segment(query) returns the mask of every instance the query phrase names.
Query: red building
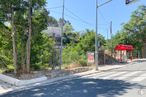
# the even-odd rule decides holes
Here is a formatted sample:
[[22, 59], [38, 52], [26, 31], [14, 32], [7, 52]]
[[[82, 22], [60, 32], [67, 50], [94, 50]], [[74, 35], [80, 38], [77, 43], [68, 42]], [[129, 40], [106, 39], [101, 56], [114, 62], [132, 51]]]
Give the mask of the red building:
[[116, 59], [120, 61], [121, 62], [127, 62], [128, 59], [131, 59], [132, 61], [132, 52], [134, 49], [132, 45], [128, 45], [120, 44], [118, 45], [116, 45], [115, 49], [114, 47], [115, 53], [115, 55]]

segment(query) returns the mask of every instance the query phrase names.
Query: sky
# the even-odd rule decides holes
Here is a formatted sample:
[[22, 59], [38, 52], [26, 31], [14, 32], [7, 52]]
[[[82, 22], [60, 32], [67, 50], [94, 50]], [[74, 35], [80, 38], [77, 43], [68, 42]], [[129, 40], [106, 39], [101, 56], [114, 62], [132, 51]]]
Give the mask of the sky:
[[[138, 6], [142, 5], [146, 5], [146, 0], [138, 0], [135, 2], [129, 5], [125, 5], [125, 0], [112, 0], [112, 1], [98, 8], [98, 33], [102, 34], [105, 38], [110, 38], [110, 33], [109, 35], [110, 29], [110, 23], [112, 20], [112, 33], [116, 35], [117, 31], [121, 30], [122, 26], [122, 24], [128, 22], [130, 18], [132, 12], [138, 8]], [[95, 30], [96, 26], [96, 0], [65, 0], [65, 5], [64, 16], [65, 20], [66, 20], [70, 21], [75, 31], [83, 32], [87, 29]], [[46, 7], [50, 12], [50, 16], [52, 16], [56, 18], [57, 20], [62, 17], [62, 12], [63, 6], [62, 8], [63, 2], [63, 0], [47, 0], [47, 4]], [[102, 4], [109, 0], [98, 0], [98, 5]]]

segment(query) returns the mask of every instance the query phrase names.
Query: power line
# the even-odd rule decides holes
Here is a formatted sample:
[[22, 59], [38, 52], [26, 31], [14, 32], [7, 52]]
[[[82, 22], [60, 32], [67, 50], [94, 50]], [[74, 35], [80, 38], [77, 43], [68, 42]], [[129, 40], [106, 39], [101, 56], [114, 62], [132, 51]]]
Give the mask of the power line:
[[[66, 8], [65, 9], [66, 11], [72, 15], [65, 14], [65, 16], [66, 16], [72, 19], [83, 23], [91, 26], [95, 26], [95, 25], [88, 22], [84, 20], [80, 17], [70, 10]], [[54, 6], [56, 7], [47, 8], [48, 10], [52, 10], [50, 11], [58, 14], [61, 14], [61, 12], [54, 11], [55, 9], [59, 9], [60, 8], [61, 10], [62, 6]], [[103, 24], [102, 24], [100, 25], [105, 25]]]
[[54, 6], [56, 7], [46, 8], [50, 10], [51, 9], [58, 9], [63, 7], [61, 6]]
[[[65, 16], [73, 19], [74, 20], [78, 21], [78, 19], [67, 14], [65, 14]], [[58, 14], [61, 14], [61, 12], [57, 12], [57, 11], [52, 10], [50, 11]]]
[[[93, 26], [93, 25], [82, 21], [74, 17], [67, 14], [64, 15], [69, 18], [77, 21], [81, 23], [87, 24], [88, 25]], [[61, 14], [61, 12], [55, 11], [51, 9], [51, 12], [58, 13], [56, 14]]]
[[109, 24], [107, 20], [104, 16], [100, 10], [99, 9], [99, 13], [105, 22], [106, 22], [105, 25], [108, 25]]
[[75, 17], [79, 19], [77, 20], [81, 20], [79, 21], [86, 23], [84, 24], [92, 25], [94, 25], [84, 20], [80, 17], [68, 9], [66, 8], [64, 9], [67, 11]]
[[52, 10], [51, 8], [50, 11], [51, 12], [55, 12], [53, 13], [61, 14], [61, 12]]
[[[81, 22], [88, 25], [93, 26], [95, 25], [93, 24], [92, 24], [84, 20], [80, 17], [74, 13], [70, 10], [66, 8], [65, 9], [66, 11], [72, 15], [65, 14], [65, 16], [69, 17], [70, 18], [79, 22]], [[62, 6], [57, 6], [55, 7], [47, 8], [49, 11], [52, 10], [50, 11], [58, 14], [61, 14], [61, 12], [54, 11], [55, 9], [59, 9], [60, 8], [61, 10]]]
[[[79, 19], [67, 14], [65, 14], [65, 16], [71, 19], [87, 25], [94, 26], [93, 24], [90, 24], [80, 21]], [[108, 24], [98, 24], [100, 26], [99, 28], [101, 29], [108, 29], [105, 27], [105, 25], [108, 25]], [[56, 13], [56, 14], [59, 14], [60, 16], [61, 12], [58, 11], [55, 11], [55, 10], [51, 9], [51, 12]], [[103, 27], [104, 26], [104, 27]]]

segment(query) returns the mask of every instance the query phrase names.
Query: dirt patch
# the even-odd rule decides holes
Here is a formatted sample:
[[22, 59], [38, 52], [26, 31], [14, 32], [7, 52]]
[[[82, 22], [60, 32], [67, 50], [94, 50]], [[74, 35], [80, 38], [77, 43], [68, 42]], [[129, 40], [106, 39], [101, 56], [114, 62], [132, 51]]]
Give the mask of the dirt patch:
[[17, 79], [23, 80], [27, 80], [40, 77], [45, 76], [46, 76], [50, 79], [53, 78], [66, 76], [72, 74], [83, 72], [88, 71], [92, 69], [91, 67], [79, 67], [71, 69], [57, 70], [47, 70], [37, 71], [33, 71], [29, 74], [22, 74], [19, 76], [17, 76], [13, 73], [5, 73], [5, 75], [10, 76]]

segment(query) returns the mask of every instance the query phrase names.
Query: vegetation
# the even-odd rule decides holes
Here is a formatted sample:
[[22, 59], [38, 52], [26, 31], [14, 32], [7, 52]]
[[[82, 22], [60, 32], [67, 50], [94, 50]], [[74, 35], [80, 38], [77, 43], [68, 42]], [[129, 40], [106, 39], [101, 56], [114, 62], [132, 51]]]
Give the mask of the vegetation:
[[[65, 64], [74, 63], [79, 64], [85, 66], [87, 65], [87, 60], [86, 55], [87, 57], [87, 52], [94, 52], [95, 50], [95, 32], [91, 30], [86, 30], [85, 32], [81, 34], [79, 38], [77, 38], [78, 43], [73, 44], [73, 43], [66, 45], [68, 46], [64, 49], [63, 54], [63, 59], [65, 60], [63, 60]], [[98, 35], [98, 40], [101, 46], [103, 46], [105, 42], [105, 40], [103, 36], [102, 35]]]
[[[4, 62], [5, 64], [4, 68], [5, 67], [7, 67], [10, 63], [15, 69], [15, 73], [29, 73], [30, 71], [30, 63], [32, 67], [33, 65], [33, 64], [37, 65], [38, 61], [37, 59], [40, 52], [40, 50], [39, 50], [42, 46], [42, 41], [45, 37], [40, 32], [46, 28], [47, 28], [49, 18], [47, 10], [44, 8], [46, 1], [44, 0], [39, 1], [37, 0], [27, 0], [29, 1], [23, 0], [10, 0], [9, 2], [2, 0], [0, 0], [0, 5], [1, 7], [0, 14], [3, 21], [1, 21], [1, 34], [0, 32], [1, 40], [1, 59], [3, 63], [1, 63], [3, 67]], [[46, 47], [50, 47], [49, 44], [46, 44]], [[4, 48], [6, 47], [7, 49]]]
[[[15, 71], [15, 73], [19, 74], [24, 73], [28, 73], [32, 70], [36, 70], [54, 68], [59, 65], [59, 59], [60, 51], [56, 49], [55, 50], [56, 42], [55, 38], [50, 36], [46, 33], [42, 33], [43, 30], [47, 29], [48, 26], [59, 27], [60, 20], [56, 20], [53, 16], [49, 16], [49, 12], [45, 8], [46, 0], [9, 0], [9, 3], [5, 0], [0, 0], [0, 57], [0, 72], [11, 72]], [[103, 36], [99, 34], [97, 37], [98, 38], [99, 46], [100, 50], [105, 49], [112, 51], [116, 44], [132, 44], [137, 52], [141, 52], [141, 56], [145, 58], [146, 52], [143, 50], [146, 49], [146, 13], [146, 6], [140, 6], [136, 11], [132, 13], [130, 20], [124, 24], [121, 30], [117, 32], [118, 33], [109, 40], [105, 40]], [[84, 33], [75, 32], [70, 22], [68, 21], [64, 21], [63, 46], [64, 44], [63, 55], [63, 64], [67, 65], [73, 63], [85, 66], [87, 65], [87, 60], [86, 56], [87, 52], [95, 52], [95, 32], [92, 30], [85, 30]]]
[[[146, 46], [146, 21], [145, 23], [146, 19], [146, 6], [142, 5], [143, 6], [139, 6], [137, 10], [133, 12], [129, 21], [123, 25], [122, 29], [113, 37], [112, 38], [111, 40], [107, 41], [106, 46], [106, 48], [110, 50], [114, 48], [116, 46], [114, 45], [121, 44], [130, 44], [134, 46], [136, 54], [135, 52], [135, 54], [140, 56], [144, 58], [146, 57], [146, 50], [145, 52]], [[111, 45], [112, 42], [112, 47]]]

